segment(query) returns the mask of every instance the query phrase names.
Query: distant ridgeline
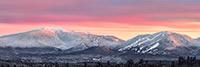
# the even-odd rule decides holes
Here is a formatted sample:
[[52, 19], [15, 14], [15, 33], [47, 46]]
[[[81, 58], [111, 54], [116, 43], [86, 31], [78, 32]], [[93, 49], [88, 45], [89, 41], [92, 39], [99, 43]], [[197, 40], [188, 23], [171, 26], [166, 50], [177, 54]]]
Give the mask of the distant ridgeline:
[[31, 63], [25, 62], [14, 60], [1, 60], [0, 58], [0, 67], [199, 67], [200, 65], [200, 60], [195, 57], [191, 57], [187, 56], [189, 57], [182, 57], [176, 58], [179, 60], [175, 61], [171, 61], [157, 60], [145, 60], [141, 59], [137, 62], [135, 62], [131, 59], [127, 60], [127, 62], [125, 63], [116, 63], [108, 61], [106, 63], [104, 62], [88, 62], [72, 63], [52, 63], [48, 62], [40, 63]]
[[[190, 37], [186, 35], [171, 32], [167, 31], [162, 31], [157, 33], [151, 34], [139, 35], [130, 39], [126, 41], [120, 39], [114, 36], [106, 35], [97, 35], [89, 33], [81, 32], [77, 32], [65, 31], [65, 30], [61, 28], [57, 28], [45, 27], [46, 28], [42, 28], [21, 33], [3, 36], [0, 37], [0, 58], [4, 60], [16, 60], [23, 61], [23, 64], [22, 62], [20, 63], [16, 61], [8, 61], [10, 62], [14, 62], [9, 66], [22, 65], [32, 66], [36, 65], [41, 66], [50, 65], [65, 65], [63, 66], [70, 65], [84, 65], [84, 63], [80, 63], [83, 62], [92, 62], [91, 64], [87, 63], [85, 63], [85, 65], [106, 65], [107, 60], [108, 61], [118, 63], [123, 62], [124, 64], [127, 60], [131, 59], [134, 61], [138, 62], [142, 58], [145, 60], [149, 60], [149, 61], [149, 63], [153, 63], [155, 61], [150, 61], [151, 60], [162, 60], [163, 63], [167, 63], [169, 65], [173, 63], [170, 61], [176, 61], [179, 56], [187, 57], [188, 56], [196, 56], [197, 59], [200, 59], [200, 48], [199, 43], [200, 45], [200, 40], [198, 39], [193, 39]], [[186, 64], [190, 61], [183, 61], [181, 62]], [[68, 62], [70, 64], [60, 64], [64, 62]], [[111, 65], [120, 65], [122, 64], [117, 64], [111, 63]], [[95, 63], [98, 62], [103, 62], [106, 64], [100, 63]], [[53, 62], [51, 63], [42, 63], [44, 62]], [[53, 64], [55, 63], [60, 63], [58, 64]], [[72, 64], [72, 63], [76, 63], [77, 64]], [[190, 59], [192, 58], [187, 58]], [[2, 61], [5, 62], [7, 61]]]

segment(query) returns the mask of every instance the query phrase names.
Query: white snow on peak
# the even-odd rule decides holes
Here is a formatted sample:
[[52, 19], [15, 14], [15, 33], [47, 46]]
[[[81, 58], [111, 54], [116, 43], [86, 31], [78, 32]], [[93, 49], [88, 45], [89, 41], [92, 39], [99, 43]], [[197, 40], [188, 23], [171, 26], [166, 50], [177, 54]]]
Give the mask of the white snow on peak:
[[15, 47], [53, 47], [58, 48], [64, 50], [68, 50], [68, 49], [76, 51], [77, 50], [82, 50], [90, 47], [97, 46], [105, 46], [111, 48], [113, 48], [120, 45], [122, 43], [117, 41], [112, 40], [108, 40], [104, 38], [101, 37], [104, 37], [100, 35], [86, 34], [88, 33], [76, 32], [67, 32], [63, 29], [59, 27], [44, 27], [39, 29], [38, 29], [22, 33], [21, 33], [10, 35], [0, 37], [0, 47], [8, 47], [6, 46]]
[[70, 33], [80, 35], [93, 35], [93, 34], [89, 32], [84, 32], [86, 31], [82, 32], [70, 31]]
[[[126, 46], [123, 48], [118, 50], [121, 51], [132, 48], [133, 47], [140, 46], [140, 45], [150, 41], [152, 41], [156, 38], [159, 38], [159, 36], [163, 36], [166, 35], [167, 32], [163, 31], [165, 32], [160, 32], [153, 36], [154, 37], [149, 36], [141, 38], [140, 38], [131, 44], [127, 46]], [[145, 47], [141, 47], [140, 49], [144, 48]]]
[[162, 33], [169, 34], [174, 33], [170, 31], [162, 31], [157, 33]]
[[161, 31], [163, 32], [159, 32], [154, 34], [143, 35], [139, 35], [123, 43], [122, 44], [119, 49], [119, 51], [127, 51], [131, 50], [133, 51], [145, 53], [146, 52], [151, 52], [157, 49], [157, 48], [165, 50], [167, 48], [171, 46], [174, 46], [179, 47], [179, 45], [184, 46], [188, 46], [195, 45], [193, 39], [192, 40], [189, 36], [183, 35], [180, 34], [167, 31]]
[[44, 30], [57, 31], [65, 31], [63, 28], [59, 27], [43, 27], [37, 30]]
[[153, 49], [159, 46], [159, 43], [157, 43], [155, 44], [148, 49], [144, 51], [143, 52], [143, 53], [148, 52], [148, 51]]

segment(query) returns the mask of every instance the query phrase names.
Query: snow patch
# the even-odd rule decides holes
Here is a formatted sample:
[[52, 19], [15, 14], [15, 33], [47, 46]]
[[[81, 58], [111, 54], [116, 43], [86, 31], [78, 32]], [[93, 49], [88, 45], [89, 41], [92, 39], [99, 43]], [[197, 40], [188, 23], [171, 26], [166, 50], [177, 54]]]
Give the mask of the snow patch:
[[145, 51], [143, 51], [144, 53], [149, 51], [150, 50], [151, 50], [159, 46], [159, 43], [157, 43], [155, 44]]

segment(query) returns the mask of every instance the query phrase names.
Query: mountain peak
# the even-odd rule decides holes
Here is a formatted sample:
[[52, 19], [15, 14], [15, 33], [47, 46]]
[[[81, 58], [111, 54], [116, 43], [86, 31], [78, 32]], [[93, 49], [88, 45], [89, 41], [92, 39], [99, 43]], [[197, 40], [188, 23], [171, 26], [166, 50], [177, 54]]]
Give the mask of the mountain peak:
[[162, 32], [157, 32], [160, 33], [167, 34], [171, 34], [175, 32], [167, 31], [160, 31]]
[[59, 27], [43, 27], [41, 28], [30, 31], [26, 32], [26, 33], [30, 33], [30, 35], [33, 35], [38, 36], [43, 35], [54, 36], [61, 32], [65, 32], [65, 30]]
[[59, 27], [43, 27], [38, 30], [45, 30], [58, 31], [65, 31], [63, 28]]

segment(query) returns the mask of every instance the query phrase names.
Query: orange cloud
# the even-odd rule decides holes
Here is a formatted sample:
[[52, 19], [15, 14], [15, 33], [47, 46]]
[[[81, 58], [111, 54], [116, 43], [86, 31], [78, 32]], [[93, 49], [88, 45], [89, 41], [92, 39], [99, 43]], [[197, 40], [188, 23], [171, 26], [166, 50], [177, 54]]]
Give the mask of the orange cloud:
[[199, 32], [200, 26], [200, 8], [198, 2], [191, 1], [187, 0], [178, 1], [174, 0], [158, 1], [160, 0], [149, 1], [145, 0], [128, 0], [124, 1], [120, 0], [83, 0], [85, 1], [79, 0], [58, 1], [52, 0], [37, 0], [31, 1], [25, 0], [15, 1], [5, 0], [0, 0], [0, 28], [1, 32], [0, 35], [4, 35], [22, 32], [28, 31], [33, 29], [37, 29], [41, 27], [63, 27], [64, 29], [78, 31], [87, 31], [95, 34], [106, 35], [113, 35], [121, 38], [126, 40], [140, 34], [154, 33], [156, 32], [169, 30], [168, 31], [176, 32], [189, 35], [194, 38], [199, 37], [200, 30]]
[[113, 35], [125, 40], [129, 39], [135, 36], [143, 34], [149, 34], [162, 31], [169, 31], [176, 32], [189, 35], [190, 36], [194, 38], [196, 38], [200, 36], [200, 30], [199, 32], [200, 26], [199, 22], [190, 22], [192, 23], [183, 22], [165, 23], [146, 23], [133, 23], [129, 24], [125, 23], [121, 23], [105, 22], [72, 22], [74, 23], [67, 22], [49, 23], [42, 22], [40, 23], [33, 23], [29, 24], [25, 23], [11, 24], [0, 24], [0, 25], [1, 34], [0, 35], [4, 35], [16, 33], [28, 31], [33, 29], [37, 29], [43, 27], [61, 27], [67, 30], [72, 31], [89, 32], [94, 33], [92, 34], [107, 35]]

